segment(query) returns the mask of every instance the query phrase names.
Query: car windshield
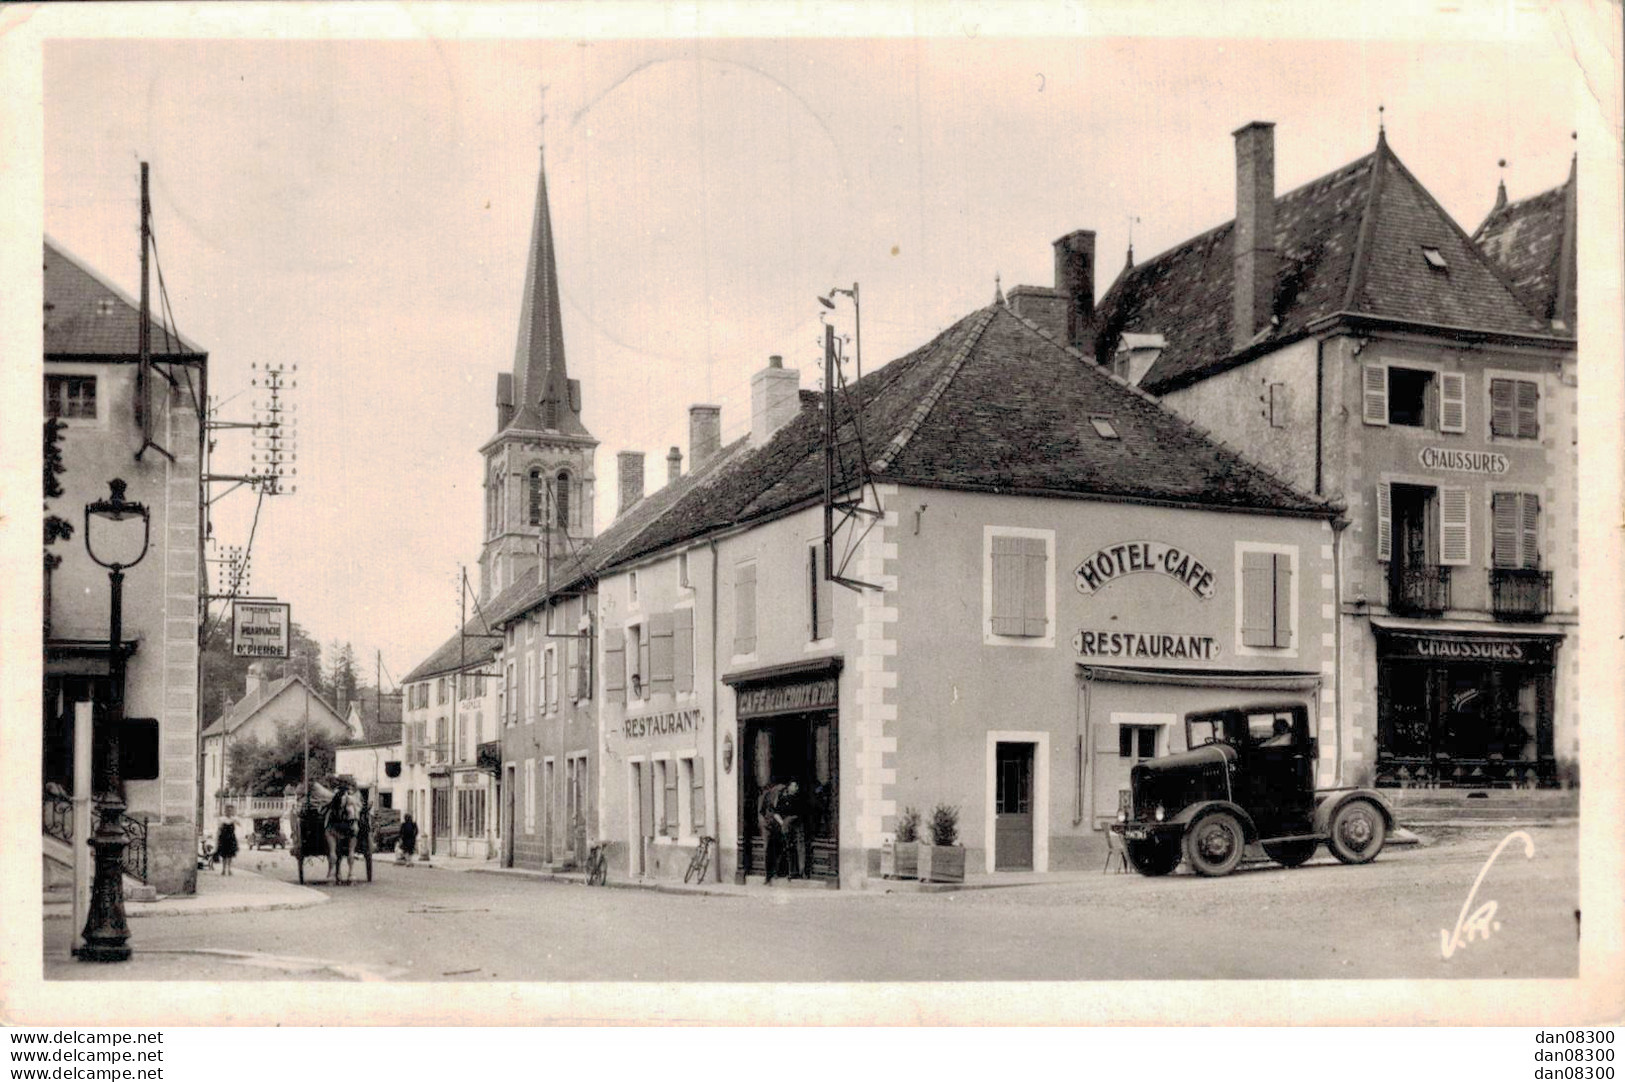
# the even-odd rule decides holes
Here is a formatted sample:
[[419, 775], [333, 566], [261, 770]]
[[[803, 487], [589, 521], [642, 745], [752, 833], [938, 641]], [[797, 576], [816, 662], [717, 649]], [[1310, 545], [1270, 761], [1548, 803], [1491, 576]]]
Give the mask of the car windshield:
[[1188, 746], [1192, 748], [1208, 744], [1224, 742], [1228, 739], [1226, 731], [1225, 720], [1221, 717], [1207, 717], [1188, 719]]

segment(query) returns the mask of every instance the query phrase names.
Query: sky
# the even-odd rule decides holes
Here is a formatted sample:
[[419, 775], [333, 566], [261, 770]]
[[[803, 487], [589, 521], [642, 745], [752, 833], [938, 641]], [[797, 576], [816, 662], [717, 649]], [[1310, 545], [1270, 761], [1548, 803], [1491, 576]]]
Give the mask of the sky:
[[[604, 31], [518, 19], [485, 36], [393, 24], [389, 40], [272, 40], [215, 29], [208, 38], [54, 38], [42, 42], [43, 221], [47, 235], [133, 295], [138, 287], [138, 162], [149, 161], [159, 261], [180, 332], [207, 350], [221, 420], [249, 420], [263, 365], [299, 366], [286, 400], [298, 406], [297, 491], [266, 501], [254, 536], [252, 593], [279, 597], [318, 640], [352, 642], [370, 677], [375, 649], [397, 680], [457, 628], [459, 566], [476, 580], [482, 518], [480, 446], [495, 432], [495, 378], [512, 367], [541, 145], [545, 143], [569, 372], [582, 383], [584, 422], [597, 438], [598, 526], [615, 512], [615, 453], [644, 450], [650, 491], [663, 481], [668, 447], [687, 448], [687, 405], [719, 403], [725, 440], [749, 430], [748, 378], [776, 353], [815, 387], [821, 364], [818, 294], [860, 283], [864, 370], [907, 352], [1005, 287], [1053, 284], [1052, 240], [1076, 228], [1096, 229], [1099, 292], [1118, 274], [1130, 239], [1141, 260], [1234, 216], [1233, 129], [1255, 119], [1275, 122], [1277, 192], [1299, 186], [1372, 150], [1381, 113], [1392, 149], [1469, 233], [1488, 212], [1501, 176], [1514, 199], [1561, 184], [1595, 106], [1566, 21], [1539, 15], [1449, 23], [1427, 35], [1298, 21], [1281, 29], [1324, 38], [1243, 37], [1209, 19], [1181, 37], [1166, 23], [1137, 23], [1149, 37], [1110, 34], [1110, 18], [1022, 36], [876, 27], [887, 36], [702, 36], [605, 39]], [[220, 545], [246, 542], [256, 498], [242, 490], [217, 503], [212, 524]], [[213, 467], [229, 474], [248, 466], [249, 436], [221, 432]], [[831, 320], [849, 333], [852, 311], [843, 305]]]

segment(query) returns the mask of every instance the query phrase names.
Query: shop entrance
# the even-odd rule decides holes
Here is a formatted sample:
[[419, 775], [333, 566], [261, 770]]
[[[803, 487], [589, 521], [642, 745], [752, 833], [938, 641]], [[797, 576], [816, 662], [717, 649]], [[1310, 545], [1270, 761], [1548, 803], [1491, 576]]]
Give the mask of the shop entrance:
[[745, 839], [746, 875], [766, 875], [768, 838], [759, 825], [762, 796], [770, 786], [796, 784], [797, 794], [784, 797], [795, 816], [788, 840], [788, 858], [776, 873], [828, 880], [838, 879], [838, 756], [836, 716], [833, 711], [748, 721], [744, 723], [745, 770], [741, 778], [741, 835]]
[[995, 871], [1033, 870], [1033, 856], [1033, 775], [1034, 745], [1030, 743], [998, 742], [996, 746], [995, 839]]

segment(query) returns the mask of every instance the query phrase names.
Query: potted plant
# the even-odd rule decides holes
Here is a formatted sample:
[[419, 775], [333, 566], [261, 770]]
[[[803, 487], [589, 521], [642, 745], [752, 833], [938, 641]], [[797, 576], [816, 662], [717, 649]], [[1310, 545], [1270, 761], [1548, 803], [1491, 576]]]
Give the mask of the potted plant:
[[920, 820], [919, 811], [907, 806], [898, 817], [894, 840], [883, 843], [881, 854], [881, 873], [883, 877], [906, 879], [915, 878], [917, 874], [918, 858], [918, 835]]
[[958, 843], [957, 824], [959, 812], [958, 807], [939, 804], [932, 811], [929, 825], [930, 843], [921, 842], [918, 846], [918, 876], [922, 881], [939, 882], [963, 882], [965, 873], [965, 849]]

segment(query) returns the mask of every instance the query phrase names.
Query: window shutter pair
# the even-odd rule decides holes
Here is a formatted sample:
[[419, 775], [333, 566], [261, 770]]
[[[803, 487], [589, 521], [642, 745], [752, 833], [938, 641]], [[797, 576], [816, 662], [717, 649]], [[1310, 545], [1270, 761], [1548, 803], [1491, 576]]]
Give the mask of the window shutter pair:
[[753, 561], [736, 565], [734, 597], [735, 603], [735, 629], [734, 652], [737, 656], [755, 653], [757, 636], [756, 603], [756, 576], [757, 566]]
[[694, 613], [692, 608], [677, 609], [673, 614], [674, 690], [680, 694], [692, 692], [694, 688]]
[[624, 705], [626, 701], [625, 634], [624, 629], [606, 628], [604, 632], [605, 682], [606, 697], [609, 702]]
[[1292, 559], [1287, 553], [1244, 552], [1242, 566], [1242, 645], [1257, 647], [1289, 647], [1292, 643]]
[[650, 616], [648, 627], [648, 654], [649, 660], [648, 677], [651, 693], [672, 695], [674, 686], [674, 621], [672, 613], [655, 613]]
[[1491, 408], [1491, 435], [1535, 439], [1539, 439], [1539, 386], [1537, 382], [1528, 380], [1492, 379], [1490, 386]]
[[1499, 492], [1492, 495], [1492, 518], [1493, 566], [1500, 568], [1536, 568], [1540, 567], [1539, 534], [1540, 503], [1538, 495], [1530, 493], [1509, 493]]
[[1042, 637], [1047, 631], [1047, 596], [1048, 576], [1046, 543], [1043, 538], [994, 535], [991, 540], [991, 586], [992, 600], [991, 629], [994, 634], [1024, 637]]

